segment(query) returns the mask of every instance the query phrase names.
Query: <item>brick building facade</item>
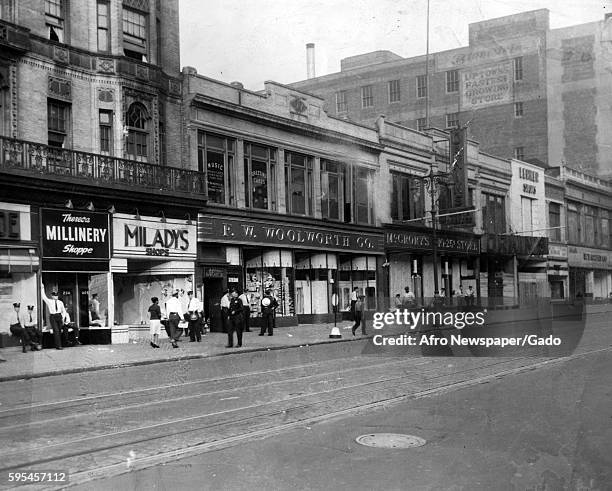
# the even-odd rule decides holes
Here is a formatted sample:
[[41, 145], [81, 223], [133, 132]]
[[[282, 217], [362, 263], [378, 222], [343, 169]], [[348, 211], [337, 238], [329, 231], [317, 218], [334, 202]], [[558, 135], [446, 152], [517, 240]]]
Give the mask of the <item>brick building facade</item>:
[[330, 114], [372, 125], [378, 115], [385, 114], [387, 119], [419, 130], [427, 127], [427, 103], [429, 99], [429, 126], [443, 129], [470, 122], [470, 137], [481, 143], [483, 151], [503, 157], [554, 165], [564, 162], [572, 167], [589, 169], [602, 175], [612, 174], [612, 161], [604, 140], [612, 129], [612, 95], [608, 89], [609, 63], [612, 58], [612, 19], [561, 29], [550, 29], [548, 10], [538, 10], [470, 24], [468, 46], [429, 55], [429, 72], [426, 78], [426, 56], [403, 58], [389, 52], [378, 52], [355, 56], [342, 60], [340, 72], [291, 84], [299, 89], [324, 97]]

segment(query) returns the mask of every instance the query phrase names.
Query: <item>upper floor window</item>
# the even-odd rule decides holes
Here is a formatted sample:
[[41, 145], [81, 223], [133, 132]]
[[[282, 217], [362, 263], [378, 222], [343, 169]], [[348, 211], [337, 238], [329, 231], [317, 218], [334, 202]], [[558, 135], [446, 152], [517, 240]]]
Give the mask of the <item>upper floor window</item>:
[[374, 103], [373, 92], [373, 87], [370, 85], [361, 88], [362, 105], [362, 109], [363, 108], [373, 107]]
[[312, 173], [312, 158], [308, 156], [292, 152], [285, 151], [285, 185], [287, 212], [291, 214], [307, 215], [311, 216], [313, 214], [312, 193], [313, 188]]
[[374, 172], [365, 168], [356, 168], [354, 172], [354, 205], [355, 223], [373, 224], [374, 220]]
[[481, 193], [481, 204], [483, 224], [483, 229], [486, 234], [504, 234], [506, 231], [506, 221], [505, 198], [504, 196], [487, 193]]
[[347, 95], [345, 90], [340, 91], [336, 92], [336, 113], [342, 113], [347, 112], [348, 108], [347, 107]]
[[148, 31], [147, 18], [146, 14], [124, 7], [122, 12], [123, 40], [124, 52], [125, 56], [146, 62]]
[[458, 70], [451, 70], [446, 72], [446, 92], [450, 93], [459, 92], [459, 74]]
[[48, 36], [50, 40], [63, 43], [65, 41], [64, 37], [65, 25], [65, 6], [63, 0], [45, 0], [45, 20], [48, 31]]
[[447, 129], [454, 128], [458, 128], [459, 126], [459, 113], [451, 113], [446, 115], [446, 127]]
[[514, 158], [518, 160], [524, 160], [525, 155], [524, 146], [514, 147]]
[[550, 202], [548, 206], [549, 216], [549, 232], [548, 236], [550, 240], [555, 241], [561, 241], [561, 214], [560, 210], [561, 206], [557, 203]]
[[109, 16], [109, 9], [110, 5], [108, 1], [102, 0], [98, 0], [97, 5], [97, 35], [98, 51], [105, 52], [109, 51], [109, 29], [110, 25]]
[[342, 220], [344, 209], [344, 179], [345, 169], [343, 164], [324, 160], [321, 160], [321, 173], [320, 177], [321, 185], [321, 212], [323, 218], [335, 220]]
[[270, 210], [276, 210], [276, 150], [272, 148], [244, 142], [244, 167], [245, 189], [245, 203], [247, 208]]
[[104, 154], [111, 155], [113, 152], [113, 115], [112, 111], [108, 110], [100, 110], [99, 113], [100, 146], [100, 152]]
[[61, 148], [65, 148], [69, 132], [70, 118], [70, 104], [50, 99], [49, 98], [47, 105], [48, 127], [48, 145]]
[[427, 126], [427, 122], [426, 118], [418, 118], [416, 121], [416, 127], [417, 131], [423, 131], [425, 130]]
[[398, 220], [409, 220], [424, 217], [424, 197], [423, 180], [418, 177], [397, 173], [391, 173], [392, 183], [392, 195], [391, 218]]
[[567, 208], [567, 239], [569, 243], [576, 244], [580, 244], [581, 228], [581, 222], [579, 219], [579, 209], [577, 204], [569, 203], [568, 201]]
[[523, 58], [521, 57], [517, 57], [513, 59], [514, 77], [514, 81], [519, 81], [523, 80]]
[[198, 131], [198, 167], [199, 171], [205, 173], [205, 178], [207, 187], [208, 201], [210, 203], [229, 205], [234, 205], [234, 183], [232, 178], [234, 174], [234, 165], [236, 141], [233, 139]]
[[399, 102], [401, 100], [400, 87], [400, 80], [393, 80], [388, 82], [388, 93], [389, 103]]
[[422, 98], [427, 97], [427, 77], [424, 75], [420, 75], [416, 77], [416, 92], [417, 98]]
[[516, 118], [522, 117], [524, 113], [523, 106], [523, 102], [518, 102], [514, 103], [514, 114]]
[[145, 107], [139, 103], [134, 103], [130, 105], [126, 114], [127, 140], [127, 156], [131, 159], [144, 162], [148, 161], [149, 118]]

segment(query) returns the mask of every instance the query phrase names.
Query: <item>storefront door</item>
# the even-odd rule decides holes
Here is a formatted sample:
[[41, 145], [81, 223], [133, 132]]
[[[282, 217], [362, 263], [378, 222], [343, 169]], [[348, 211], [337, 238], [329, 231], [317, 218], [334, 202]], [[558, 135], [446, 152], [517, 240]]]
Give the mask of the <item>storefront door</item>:
[[210, 319], [209, 324], [211, 331], [219, 332], [223, 332], [223, 326], [221, 312], [220, 301], [225, 292], [223, 286], [223, 278], [206, 278], [203, 280], [204, 290], [204, 303], [205, 317]]

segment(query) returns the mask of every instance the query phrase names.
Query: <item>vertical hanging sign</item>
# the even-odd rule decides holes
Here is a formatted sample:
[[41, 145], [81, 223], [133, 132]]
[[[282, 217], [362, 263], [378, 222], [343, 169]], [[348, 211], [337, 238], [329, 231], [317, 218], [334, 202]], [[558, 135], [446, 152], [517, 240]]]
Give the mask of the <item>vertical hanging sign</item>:
[[451, 172], [453, 191], [453, 207], [457, 208], [468, 206], [468, 175], [466, 149], [466, 138], [467, 128], [462, 127], [450, 130], [450, 154]]

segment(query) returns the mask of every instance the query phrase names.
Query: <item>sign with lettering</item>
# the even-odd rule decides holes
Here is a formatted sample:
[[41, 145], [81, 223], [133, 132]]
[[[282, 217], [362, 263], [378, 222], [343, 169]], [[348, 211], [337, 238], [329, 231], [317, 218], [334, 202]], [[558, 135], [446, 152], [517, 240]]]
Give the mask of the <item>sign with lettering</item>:
[[581, 247], [569, 246], [568, 249], [568, 265], [571, 267], [582, 267], [586, 268], [612, 270], [612, 251], [607, 250]]
[[549, 244], [549, 249], [548, 256], [549, 258], [554, 257], [563, 258], [567, 259], [568, 255], [568, 251], [567, 246], [563, 245], [557, 245]]
[[234, 244], [263, 245], [292, 248], [319, 249], [341, 251], [351, 251], [372, 254], [384, 254], [383, 234], [367, 233], [360, 233], [314, 226], [290, 225], [246, 219], [230, 218], [206, 215], [198, 215], [198, 241], [205, 242], [215, 241]]
[[136, 219], [131, 215], [115, 214], [113, 218], [113, 255], [118, 257], [145, 256], [156, 257], [162, 259], [180, 259], [195, 260], [197, 254], [196, 231], [196, 226], [188, 223], [184, 220], [167, 219], [162, 223], [159, 217], [143, 217]]
[[493, 104], [510, 103], [512, 99], [512, 65], [509, 63], [502, 63], [488, 67], [463, 71], [461, 78], [462, 84], [462, 110], [473, 109]]
[[547, 237], [538, 237], [515, 235], [493, 234], [489, 234], [482, 237], [483, 247], [487, 252], [507, 255], [528, 256], [543, 256], [549, 253]]
[[42, 208], [41, 216], [42, 257], [46, 259], [71, 259], [81, 261], [110, 258], [109, 215], [105, 213], [70, 209], [46, 209]]
[[[433, 235], [428, 232], [389, 231], [385, 231], [385, 242], [387, 247], [392, 249], [421, 250], [433, 251]], [[440, 235], [436, 237], [438, 252], [480, 254], [480, 240], [476, 237], [467, 237], [451, 235], [440, 231]]]

